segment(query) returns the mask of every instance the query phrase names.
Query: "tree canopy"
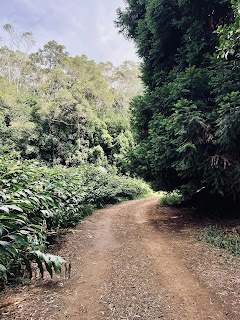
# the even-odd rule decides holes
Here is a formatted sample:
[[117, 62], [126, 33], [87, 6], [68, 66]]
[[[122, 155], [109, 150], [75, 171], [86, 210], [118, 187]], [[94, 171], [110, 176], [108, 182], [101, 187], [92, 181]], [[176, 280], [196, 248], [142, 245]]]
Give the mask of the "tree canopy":
[[132, 110], [133, 114], [132, 125], [137, 146], [131, 151], [128, 160], [132, 172], [137, 172], [153, 184], [155, 188], [170, 191], [178, 188], [188, 199], [200, 191], [210, 195], [237, 203], [240, 199], [240, 150], [239, 145], [240, 133], [239, 129], [240, 91], [239, 32], [239, 2], [227, 0], [206, 0], [202, 1], [188, 0], [127, 0], [125, 10], [118, 9], [116, 25], [125, 36], [134, 40], [139, 56], [143, 58], [142, 69], [142, 78], [146, 86], [145, 94], [137, 97], [132, 103]]
[[123, 151], [132, 144], [132, 135], [130, 131], [130, 121], [129, 102], [136, 95], [142, 93], [143, 87], [139, 75], [139, 65], [126, 60], [121, 66], [116, 67], [109, 62], [97, 64], [84, 55], [71, 57], [64, 46], [59, 44], [55, 41], [50, 41], [35, 53], [29, 53], [29, 48], [34, 45], [33, 34], [16, 32], [11, 25], [5, 25], [3, 29], [8, 37], [3, 43], [8, 44], [0, 46], [0, 144], [21, 152], [22, 157], [29, 159], [37, 159], [56, 164], [63, 164], [71, 166], [86, 163], [91, 163], [105, 166], [109, 164], [118, 166], [122, 171]]
[[134, 144], [130, 130], [130, 117], [129, 102], [135, 96], [143, 92], [143, 87], [140, 77], [139, 65], [126, 60], [122, 65], [116, 67], [109, 62], [97, 64], [84, 55], [72, 57], [63, 46], [54, 41], [49, 42], [32, 54], [34, 41], [31, 32], [18, 32], [10, 25], [4, 25], [4, 31], [8, 38], [3, 38], [0, 48], [0, 193], [0, 287], [9, 277], [24, 275], [27, 270], [32, 278], [32, 265], [37, 266], [42, 276], [45, 270], [52, 276], [54, 272], [59, 273], [66, 263], [62, 258], [45, 253], [48, 232], [74, 226], [82, 219], [96, 208], [139, 196], [151, 192], [151, 188], [141, 180], [124, 175], [126, 168], [123, 155], [126, 149]]

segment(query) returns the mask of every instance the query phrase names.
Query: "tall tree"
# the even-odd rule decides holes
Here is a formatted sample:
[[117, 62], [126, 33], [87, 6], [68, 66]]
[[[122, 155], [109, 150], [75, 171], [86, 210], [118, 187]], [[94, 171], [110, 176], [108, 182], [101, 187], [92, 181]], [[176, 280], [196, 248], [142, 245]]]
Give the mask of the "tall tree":
[[240, 193], [240, 176], [239, 171], [240, 155], [239, 148], [235, 142], [240, 138], [237, 128], [238, 123], [240, 78], [240, 64], [236, 56], [228, 60], [217, 59], [216, 48], [218, 44], [218, 38], [214, 31], [221, 25], [228, 25], [234, 23], [234, 15], [230, 0], [206, 0], [202, 1], [190, 0], [126, 0], [126, 9], [117, 11], [118, 16], [116, 24], [121, 32], [135, 41], [139, 54], [143, 59], [143, 79], [147, 88], [144, 95], [137, 98], [132, 102], [133, 114], [132, 123], [137, 146], [129, 155], [132, 168], [154, 184], [156, 188], [170, 191], [176, 189], [180, 189], [186, 197], [190, 197], [200, 190], [205, 190], [205, 194], [209, 194], [236, 202]]
[[[142, 87], [140, 79], [138, 78], [139, 70], [137, 65], [127, 62], [117, 68], [109, 62], [109, 66], [113, 69], [112, 79], [105, 77], [106, 64], [97, 65], [93, 60], [89, 60], [85, 55], [72, 57], [67, 53], [64, 46], [57, 44], [54, 40], [48, 43], [35, 54], [28, 54], [27, 46], [23, 47], [26, 40], [31, 41], [32, 33], [18, 33], [8, 24], [5, 28], [9, 37], [9, 47], [5, 43], [0, 49], [0, 145], [6, 145], [21, 152], [22, 158], [36, 158], [49, 162], [76, 165], [88, 162], [105, 166], [109, 164], [116, 165], [121, 169], [123, 149], [132, 143], [132, 137], [129, 128], [129, 102], [132, 97], [137, 94]], [[22, 45], [25, 52], [19, 50]], [[131, 82], [131, 87], [126, 84]], [[104, 66], [103, 70], [100, 66]]]
[[66, 49], [64, 45], [62, 45], [58, 44], [55, 40], [52, 40], [47, 43], [43, 48], [38, 50], [37, 53], [31, 54], [31, 59], [36, 62], [43, 66], [48, 70], [50, 70], [57, 67], [61, 64], [62, 60], [69, 55], [67, 51], [64, 49]]

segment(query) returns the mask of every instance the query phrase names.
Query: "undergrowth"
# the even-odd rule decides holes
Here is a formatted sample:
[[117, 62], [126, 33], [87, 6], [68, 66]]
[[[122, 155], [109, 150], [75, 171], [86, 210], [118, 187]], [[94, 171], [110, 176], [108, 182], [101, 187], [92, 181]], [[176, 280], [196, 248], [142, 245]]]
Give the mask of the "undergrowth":
[[168, 194], [164, 196], [159, 199], [159, 204], [168, 206], [172, 206], [177, 205], [181, 203], [183, 199], [182, 195], [179, 194], [175, 192], [174, 193]]
[[158, 192], [150, 191], [150, 192], [143, 194], [138, 195], [133, 198], [134, 200], [146, 198], [156, 196], [160, 195], [159, 194]]
[[78, 168], [68, 168], [61, 166], [51, 168], [34, 161], [20, 161], [16, 153], [12, 154], [0, 149], [0, 282], [10, 277], [21, 276], [27, 269], [32, 278], [32, 263], [36, 263], [43, 277], [44, 269], [52, 276], [53, 272], [60, 273], [63, 266], [67, 267], [65, 261], [60, 257], [45, 253], [46, 249], [48, 231], [75, 226], [84, 217], [92, 213], [94, 208], [98, 208], [127, 199], [132, 199], [143, 194], [150, 193], [151, 189], [147, 184], [140, 180], [114, 174], [101, 167], [96, 167], [88, 165]]
[[224, 230], [216, 226], [210, 226], [205, 228], [200, 232], [200, 233], [198, 237], [199, 240], [204, 241], [218, 248], [224, 249], [230, 253], [234, 255], [240, 255], [240, 236], [239, 234], [235, 235], [233, 235], [223, 231]]

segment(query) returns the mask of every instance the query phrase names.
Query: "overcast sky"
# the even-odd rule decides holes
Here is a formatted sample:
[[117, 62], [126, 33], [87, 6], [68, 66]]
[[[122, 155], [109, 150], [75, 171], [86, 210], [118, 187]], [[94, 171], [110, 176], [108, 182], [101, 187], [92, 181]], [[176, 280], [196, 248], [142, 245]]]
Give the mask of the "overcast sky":
[[[72, 56], [86, 54], [89, 59], [93, 59], [97, 62], [104, 61], [102, 62], [110, 61], [117, 65], [121, 64], [125, 60], [129, 60], [138, 61], [133, 43], [126, 40], [123, 36], [118, 34], [113, 22], [116, 18], [116, 9], [119, 7], [124, 7], [124, 0], [0, 0], [1, 5], [0, 20], [1, 27], [7, 23], [11, 24], [14, 28], [23, 31], [32, 31], [36, 44], [35, 51], [51, 40], [56, 40], [58, 43], [66, 46], [67, 50]], [[1, 30], [0, 34], [4, 34]]]

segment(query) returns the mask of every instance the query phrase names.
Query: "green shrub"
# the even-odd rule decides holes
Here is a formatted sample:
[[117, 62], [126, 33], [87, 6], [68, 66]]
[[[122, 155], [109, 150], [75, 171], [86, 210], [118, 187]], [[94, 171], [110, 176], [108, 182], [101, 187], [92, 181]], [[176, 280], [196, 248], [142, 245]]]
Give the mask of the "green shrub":
[[232, 235], [225, 232], [220, 228], [216, 226], [211, 226], [204, 228], [200, 233], [198, 239], [202, 241], [204, 241], [216, 247], [227, 250], [230, 253], [234, 255], [240, 255], [240, 236], [239, 234], [235, 235]]
[[45, 212], [53, 205], [54, 201], [47, 192], [42, 189], [43, 182], [45, 181], [44, 173], [44, 169], [33, 162], [28, 161], [23, 163], [17, 160], [17, 154], [9, 154], [1, 150], [0, 155], [0, 228], [0, 280], [7, 279], [7, 277], [14, 275], [22, 275], [24, 267], [28, 270], [30, 277], [32, 276], [32, 270], [31, 263], [36, 262], [42, 275], [44, 271], [43, 264], [52, 277], [53, 271], [60, 272], [63, 264], [66, 268], [66, 263], [62, 258], [44, 253], [47, 235], [46, 230], [43, 226]]
[[159, 204], [163, 205], [172, 206], [180, 204], [183, 200], [183, 199], [182, 195], [181, 195], [177, 193], [171, 193], [173, 194], [169, 194], [160, 198], [159, 200]]
[[74, 226], [87, 215], [91, 214], [95, 207], [102, 207], [107, 204], [115, 203], [125, 199], [131, 199], [142, 194], [148, 193], [152, 190], [147, 184], [140, 180], [114, 174], [101, 167], [86, 165], [80, 168], [68, 168], [61, 166], [50, 168], [33, 161], [20, 161], [17, 154], [11, 154], [0, 149], [0, 241], [0, 280], [5, 279], [12, 274], [21, 276], [24, 268], [28, 270], [31, 278], [32, 273], [31, 266], [32, 261], [36, 262], [43, 276], [43, 264], [52, 277], [53, 271], [61, 272], [61, 265], [67, 265], [62, 258], [44, 253], [46, 249], [47, 230], [55, 230]]

